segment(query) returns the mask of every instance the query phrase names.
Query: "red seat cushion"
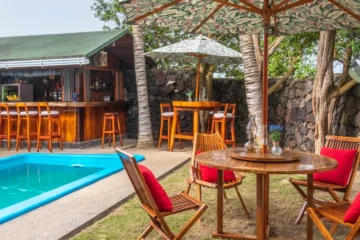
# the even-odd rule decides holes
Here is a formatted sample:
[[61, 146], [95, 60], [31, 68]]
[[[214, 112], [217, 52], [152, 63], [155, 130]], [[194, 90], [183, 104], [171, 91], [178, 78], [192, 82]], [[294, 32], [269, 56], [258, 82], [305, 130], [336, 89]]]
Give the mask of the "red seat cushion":
[[142, 165], [138, 165], [138, 167], [152, 195], [156, 204], [160, 211], [165, 211], [170, 212], [173, 210], [172, 203], [170, 199], [167, 194], [154, 175], [148, 168]]
[[358, 193], [352, 204], [351, 204], [349, 208], [346, 212], [344, 216], [344, 222], [353, 223], [355, 223], [360, 216], [360, 193]]
[[320, 153], [321, 155], [330, 157], [335, 159], [338, 163], [337, 168], [331, 171], [319, 173], [314, 173], [314, 180], [343, 186], [347, 186], [351, 170], [358, 150], [345, 150], [335, 149], [323, 147]]
[[[217, 170], [216, 168], [209, 167], [199, 164], [201, 177], [202, 180], [207, 182], [216, 183], [218, 179]], [[231, 182], [236, 181], [236, 177], [233, 171], [225, 170], [224, 173], [224, 182]], [[196, 151], [195, 155], [197, 155], [203, 152], [201, 151]]]

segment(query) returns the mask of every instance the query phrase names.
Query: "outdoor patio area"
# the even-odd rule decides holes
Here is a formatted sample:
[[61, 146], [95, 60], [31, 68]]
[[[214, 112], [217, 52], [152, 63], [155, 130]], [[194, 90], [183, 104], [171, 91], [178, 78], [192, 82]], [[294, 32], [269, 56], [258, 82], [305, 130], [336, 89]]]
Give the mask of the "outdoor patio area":
[[[294, 223], [303, 201], [299, 198], [298, 194], [288, 181], [288, 177], [302, 177], [304, 176], [284, 175], [271, 176], [270, 193], [270, 208], [271, 236], [275, 237], [293, 239], [306, 239], [306, 220], [299, 225]], [[131, 198], [131, 200], [115, 210], [108, 216], [87, 228], [73, 238], [77, 240], [114, 239], [136, 239], [149, 221], [149, 218], [139, 206], [140, 203], [138, 197]], [[251, 219], [247, 219], [235, 193], [233, 190], [228, 190], [224, 206], [224, 225], [226, 231], [238, 232], [239, 231], [248, 234], [254, 234], [256, 227], [256, 203], [255, 174], [246, 174], [244, 181], [240, 188], [241, 193], [250, 213]], [[216, 226], [216, 190], [212, 189], [205, 189], [203, 192], [203, 202], [208, 203], [208, 208], [199, 222], [194, 225], [184, 239], [212, 239], [212, 234]], [[185, 180], [188, 176], [188, 163], [185, 166], [160, 181], [163, 186], [169, 195], [171, 195], [185, 190], [186, 184]], [[169, 218], [170, 228], [177, 233], [193, 213]], [[333, 239], [344, 239], [349, 231], [347, 227], [339, 227]], [[352, 200], [360, 190], [360, 174], [358, 171], [351, 196]], [[314, 239], [318, 240], [323, 239], [318, 231], [315, 230]], [[157, 233], [152, 233], [148, 239], [161, 239]], [[315, 196], [329, 199], [328, 195], [319, 193]], [[195, 186], [190, 193], [192, 196], [196, 196]], [[331, 226], [327, 223], [327, 227]]]

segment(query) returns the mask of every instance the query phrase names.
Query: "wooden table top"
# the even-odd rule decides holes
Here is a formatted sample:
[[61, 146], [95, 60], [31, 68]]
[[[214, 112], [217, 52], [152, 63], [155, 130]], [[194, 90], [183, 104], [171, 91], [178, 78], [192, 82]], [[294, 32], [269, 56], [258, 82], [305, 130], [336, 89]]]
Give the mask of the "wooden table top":
[[[308, 174], [318, 172], [328, 171], [337, 168], [337, 161], [331, 158], [315, 154], [303, 152], [294, 152], [299, 155], [300, 155], [300, 160], [296, 161], [281, 163], [274, 163], [254, 162], [239, 160], [231, 157], [231, 154], [239, 150], [240, 149], [224, 149], [226, 150], [221, 150], [205, 152], [198, 155], [195, 158], [198, 163], [206, 166], [213, 167], [224, 170], [231, 170], [261, 174]], [[288, 151], [293, 152], [295, 151]]]
[[180, 101], [173, 101], [172, 103], [173, 107], [193, 108], [200, 108], [204, 109], [206, 108], [213, 109], [219, 107], [220, 103], [218, 102], [198, 102]]

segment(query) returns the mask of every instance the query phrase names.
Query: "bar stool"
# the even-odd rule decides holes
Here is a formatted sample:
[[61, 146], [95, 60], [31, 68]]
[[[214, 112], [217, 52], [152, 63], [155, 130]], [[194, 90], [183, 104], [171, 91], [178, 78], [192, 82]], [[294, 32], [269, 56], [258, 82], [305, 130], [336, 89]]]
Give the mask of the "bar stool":
[[[16, 106], [17, 111], [18, 115], [17, 127], [16, 144], [16, 151], [18, 151], [19, 145], [21, 142], [21, 149], [22, 147], [22, 140], [25, 139], [27, 140], [27, 147], [29, 152], [30, 152], [31, 144], [31, 137], [34, 136], [34, 137], [38, 135], [38, 133], [37, 129], [34, 131], [30, 131], [32, 130], [33, 122], [35, 122], [35, 128], [37, 128], [38, 115], [38, 111], [29, 111], [27, 106], [26, 103], [17, 103]], [[25, 125], [26, 132], [24, 135], [23, 131], [23, 123], [25, 120], [26, 126]]]
[[[213, 114], [212, 121], [212, 126], [211, 133], [219, 132], [219, 125], [221, 126], [221, 130], [220, 132], [221, 136], [226, 144], [231, 144], [234, 149], [236, 144], [235, 135], [235, 118], [236, 104], [226, 104], [225, 111], [222, 113], [218, 112]], [[227, 133], [226, 128], [226, 126], [228, 122], [230, 122], [230, 126], [231, 138], [229, 139], [226, 138]]]
[[214, 113], [224, 113], [225, 107], [226, 107], [226, 103], [220, 103], [218, 108], [213, 111], [209, 111], [208, 117], [207, 120], [207, 133], [210, 134], [211, 132], [212, 125], [212, 121]]
[[2, 139], [6, 139], [7, 141], [7, 147], [10, 152], [11, 144], [11, 138], [13, 137], [14, 140], [16, 140], [16, 136], [17, 134], [15, 130], [13, 130], [14, 121], [17, 127], [18, 113], [15, 111], [10, 111], [8, 105], [5, 103], [0, 103], [0, 146], [2, 146]]
[[[160, 150], [162, 143], [162, 141], [163, 139], [168, 140], [168, 149], [170, 149], [170, 139], [172, 122], [174, 114], [175, 113], [171, 111], [171, 108], [169, 103], [160, 104], [161, 121], [160, 126], [159, 142], [158, 147]], [[164, 126], [165, 121], [167, 121], [167, 135], [165, 135], [163, 134]], [[180, 133], [180, 124], [178, 120], [177, 127], [178, 133]], [[182, 148], [182, 141], [183, 140], [179, 139], [180, 148]]]
[[[102, 149], [104, 146], [105, 134], [109, 134], [109, 147], [111, 144], [111, 137], [110, 137], [112, 134], [113, 147], [116, 148], [116, 134], [119, 133], [120, 140], [120, 144], [121, 148], [123, 146], [121, 129], [119, 113], [115, 112], [110, 112], [112, 113], [104, 113], [103, 122], [102, 141]], [[108, 121], [111, 121], [110, 129], [108, 130], [106, 130], [106, 126]], [[115, 121], [116, 121], [118, 126], [118, 130], [115, 129]]]
[[[39, 115], [38, 128], [37, 147], [37, 151], [42, 148], [42, 141], [40, 140], [47, 140], [48, 142], [48, 149], [51, 153], [52, 151], [52, 142], [54, 138], [59, 140], [60, 148], [63, 151], [62, 130], [60, 118], [60, 112], [58, 111], [50, 110], [50, 108], [47, 102], [42, 102], [44, 103], [38, 103], [38, 109]], [[47, 121], [47, 131], [45, 131], [45, 135], [41, 135], [41, 128], [44, 120], [45, 124]], [[54, 127], [53, 124], [56, 125], [57, 131], [54, 131]]]

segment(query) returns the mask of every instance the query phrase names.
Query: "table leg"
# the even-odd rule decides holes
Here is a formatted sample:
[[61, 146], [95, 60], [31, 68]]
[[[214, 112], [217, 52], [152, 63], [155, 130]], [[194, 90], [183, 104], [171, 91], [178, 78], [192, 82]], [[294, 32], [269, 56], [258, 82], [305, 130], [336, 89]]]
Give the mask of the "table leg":
[[168, 142], [168, 149], [170, 149], [170, 145], [171, 139], [172, 133], [171, 135], [172, 131], [172, 120], [170, 117], [168, 120], [168, 128], [167, 130], [169, 134], [168, 135], [168, 140], [167, 138]]
[[221, 125], [221, 136], [225, 143], [226, 137], [226, 132], [225, 134], [226, 130], [226, 119], [225, 116], [222, 120]]
[[267, 194], [270, 192], [266, 189], [269, 185], [268, 180], [269, 182], [269, 175], [257, 174], [257, 228], [256, 232], [257, 240], [262, 240], [266, 239], [267, 231], [266, 231], [268, 223], [267, 224], [268, 218], [268, 205], [269, 195]]
[[266, 231], [266, 238], [269, 238], [270, 233], [269, 218], [269, 175], [267, 174], [265, 175], [264, 176], [264, 220]]
[[[172, 151], [173, 151], [175, 140], [176, 129], [178, 120], [178, 112], [176, 108], [174, 108], [174, 115], [172, 123], [171, 133], [170, 138], [171, 139], [170, 142], [169, 150]], [[168, 140], [169, 142], [169, 139]]]
[[[313, 207], [313, 174], [307, 174], [307, 207]], [[309, 215], [308, 213], [307, 215], [307, 240], [312, 240], [313, 238], [313, 224], [312, 220]]]
[[224, 193], [223, 184], [223, 170], [218, 169], [217, 172], [218, 176], [217, 191], [217, 234], [219, 234], [223, 233], [223, 197]]
[[197, 108], [194, 112], [193, 117], [193, 135], [195, 139], [196, 133], [200, 132], [199, 131], [199, 111]]

